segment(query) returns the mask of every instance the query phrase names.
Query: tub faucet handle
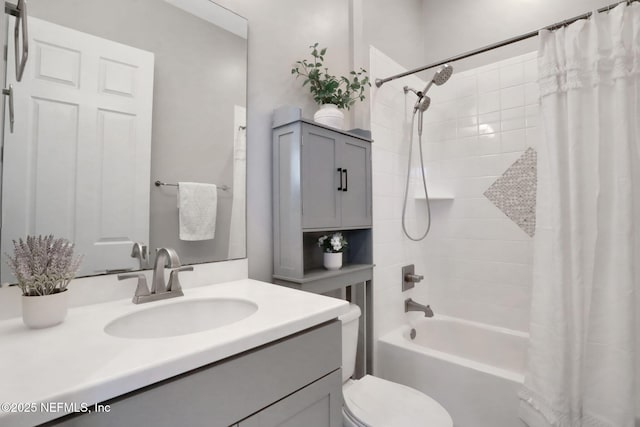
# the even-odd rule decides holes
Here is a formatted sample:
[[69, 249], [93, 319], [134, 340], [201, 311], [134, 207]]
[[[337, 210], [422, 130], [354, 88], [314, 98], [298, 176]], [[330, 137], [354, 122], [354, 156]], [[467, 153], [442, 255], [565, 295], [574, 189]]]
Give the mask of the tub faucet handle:
[[411, 264], [402, 267], [402, 290], [403, 292], [412, 288], [415, 287], [415, 283], [417, 283], [423, 280], [425, 276], [421, 275], [415, 274], [415, 265]]
[[424, 279], [424, 277], [423, 275], [411, 274], [406, 274], [405, 277], [405, 281], [408, 282], [418, 283]]

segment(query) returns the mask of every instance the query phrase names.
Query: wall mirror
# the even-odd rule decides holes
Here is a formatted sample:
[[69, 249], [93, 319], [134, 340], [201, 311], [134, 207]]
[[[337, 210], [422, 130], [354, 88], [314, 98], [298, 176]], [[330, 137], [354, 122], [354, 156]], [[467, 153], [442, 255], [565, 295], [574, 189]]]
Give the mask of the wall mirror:
[[[83, 276], [150, 267], [156, 247], [174, 247], [185, 265], [246, 257], [245, 194], [246, 161], [245, 136], [246, 126], [247, 20], [208, 0], [29, 0], [29, 57], [22, 81], [15, 81], [12, 44], [8, 43], [6, 86], [12, 85], [14, 93], [15, 125], [11, 133], [8, 117], [4, 119], [2, 187], [2, 282], [14, 282], [3, 253], [12, 253], [12, 240], [29, 235], [50, 234], [72, 240], [85, 258], [78, 276]], [[166, 183], [197, 182], [218, 185], [214, 239], [180, 241], [176, 186], [154, 186], [155, 180]], [[141, 265], [131, 254], [134, 241], [149, 246], [149, 265]], [[9, 16], [9, 34], [14, 27]]]

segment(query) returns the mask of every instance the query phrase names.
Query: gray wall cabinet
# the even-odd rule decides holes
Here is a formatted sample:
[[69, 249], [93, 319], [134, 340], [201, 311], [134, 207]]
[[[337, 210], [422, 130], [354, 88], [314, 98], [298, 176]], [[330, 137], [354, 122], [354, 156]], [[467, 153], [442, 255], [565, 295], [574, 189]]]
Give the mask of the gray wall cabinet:
[[144, 426], [165, 427], [185, 426], [194, 427], [206, 426], [215, 427], [270, 427], [281, 426], [342, 427], [341, 360], [341, 323], [335, 320], [260, 347], [133, 392], [107, 402], [111, 409], [109, 413], [95, 413], [68, 416], [45, 424], [49, 426], [82, 427]]
[[358, 135], [326, 127], [304, 120], [297, 120], [273, 128], [274, 262], [274, 275], [302, 279], [306, 273], [322, 268], [321, 261], [310, 262], [312, 249], [319, 253], [319, 249], [314, 247], [314, 239], [308, 238], [315, 232], [342, 231], [351, 245], [345, 256], [344, 265], [370, 264], [372, 260], [370, 255], [372, 216], [371, 140]]
[[[307, 123], [299, 123], [302, 129], [301, 150], [302, 162], [301, 166], [302, 192], [302, 228], [308, 230], [365, 227], [372, 225], [371, 205], [371, 143], [355, 137]], [[282, 129], [285, 133], [288, 129]]]
[[[273, 225], [274, 236], [273, 283], [315, 293], [331, 293], [339, 291], [361, 307], [363, 314], [360, 320], [360, 334], [356, 378], [372, 371], [372, 285], [373, 281], [371, 139], [359, 133], [335, 129], [301, 118], [299, 109], [284, 107], [274, 112], [273, 137]], [[342, 232], [350, 245], [343, 254], [343, 268], [336, 271], [323, 269], [323, 253], [316, 243], [320, 236], [336, 231]]]

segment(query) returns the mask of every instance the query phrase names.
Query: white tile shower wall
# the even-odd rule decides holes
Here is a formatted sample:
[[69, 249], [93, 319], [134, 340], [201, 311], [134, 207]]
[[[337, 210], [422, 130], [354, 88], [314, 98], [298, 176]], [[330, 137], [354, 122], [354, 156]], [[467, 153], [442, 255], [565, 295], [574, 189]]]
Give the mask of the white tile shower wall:
[[[408, 297], [432, 306], [435, 312], [518, 330], [528, 330], [531, 279], [532, 239], [483, 196], [484, 191], [529, 147], [536, 148], [538, 100], [535, 52], [454, 75], [445, 85], [430, 89], [431, 106], [424, 116], [423, 144], [428, 186], [431, 192], [447, 192], [455, 196], [454, 201], [431, 201], [432, 228], [428, 238], [418, 244], [404, 237], [401, 230], [402, 198], [407, 167], [411, 113], [416, 96], [402, 92], [405, 85], [421, 90], [425, 83], [414, 76], [392, 81], [373, 91], [371, 98], [371, 126], [373, 137], [374, 252], [375, 272], [375, 335], [379, 336], [405, 323], [408, 317], [403, 311], [403, 300]], [[425, 229], [425, 201], [410, 197], [421, 192], [418, 163], [413, 163], [408, 206], [408, 227], [415, 236]], [[405, 71], [402, 67], [378, 50], [371, 46], [370, 67], [372, 77], [382, 77]], [[401, 266], [415, 263], [417, 274], [425, 274], [425, 280], [409, 292], [401, 293]]]
[[[408, 134], [412, 108], [416, 98], [412, 93], [404, 95], [403, 86], [408, 85], [421, 91], [425, 83], [414, 76], [384, 84], [383, 88], [372, 90], [370, 99], [371, 113], [371, 129], [375, 140], [372, 147], [373, 179], [373, 216], [374, 262], [376, 266], [374, 272], [374, 333], [377, 337], [405, 322], [403, 302], [406, 295], [415, 296], [413, 290], [406, 293], [401, 293], [401, 266], [410, 263], [416, 264], [417, 271], [424, 271], [426, 266], [425, 257], [421, 255], [422, 245], [403, 238], [401, 227], [402, 197], [408, 157]], [[370, 49], [370, 65], [371, 75], [377, 77], [389, 75], [404, 71], [399, 65], [390, 60], [375, 48]], [[408, 210], [413, 218], [417, 204], [411, 197]], [[437, 153], [428, 154], [437, 157]]]

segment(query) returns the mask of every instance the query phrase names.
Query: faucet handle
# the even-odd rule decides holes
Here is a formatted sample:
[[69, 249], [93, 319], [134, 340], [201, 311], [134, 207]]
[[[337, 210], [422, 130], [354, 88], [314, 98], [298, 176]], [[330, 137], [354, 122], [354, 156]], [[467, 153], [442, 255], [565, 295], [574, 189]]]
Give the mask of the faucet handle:
[[134, 278], [138, 279], [136, 290], [134, 296], [132, 300], [134, 303], [138, 303], [138, 297], [149, 296], [150, 292], [147, 284], [147, 280], [145, 274], [140, 272], [130, 273], [118, 274], [118, 280], [124, 280]]
[[178, 293], [182, 294], [182, 288], [180, 283], [178, 274], [182, 271], [192, 271], [194, 270], [193, 266], [184, 266], [182, 267], [176, 268], [171, 271], [169, 281], [167, 287], [168, 292]]
[[421, 281], [425, 278], [424, 277], [423, 275], [411, 274], [406, 274], [405, 277], [405, 281], [407, 282], [411, 282], [416, 283]]

